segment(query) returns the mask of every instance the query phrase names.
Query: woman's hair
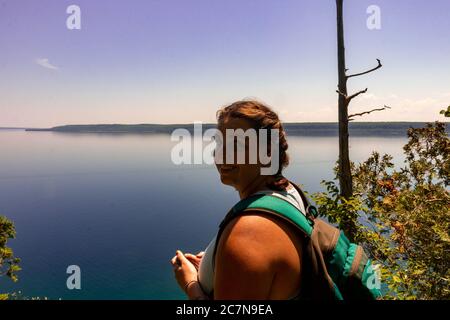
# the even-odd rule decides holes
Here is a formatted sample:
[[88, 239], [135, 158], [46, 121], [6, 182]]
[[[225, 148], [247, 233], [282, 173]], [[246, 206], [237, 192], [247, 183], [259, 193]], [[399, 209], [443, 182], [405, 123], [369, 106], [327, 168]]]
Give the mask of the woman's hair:
[[279, 129], [279, 167], [277, 172], [274, 176], [275, 178], [273, 182], [269, 183], [268, 187], [278, 190], [284, 190], [288, 184], [288, 180], [282, 176], [282, 171], [289, 163], [289, 158], [287, 153], [288, 145], [285, 132], [281, 122], [277, 114], [268, 106], [260, 102], [253, 100], [242, 100], [233, 103], [217, 111], [217, 119], [219, 126], [230, 118], [239, 118], [244, 119], [252, 123], [254, 129]]

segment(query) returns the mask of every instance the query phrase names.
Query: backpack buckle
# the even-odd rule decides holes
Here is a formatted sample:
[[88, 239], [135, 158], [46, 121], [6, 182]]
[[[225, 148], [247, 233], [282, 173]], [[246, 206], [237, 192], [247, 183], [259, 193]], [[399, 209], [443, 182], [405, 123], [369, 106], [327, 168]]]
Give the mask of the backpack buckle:
[[308, 205], [306, 209], [306, 216], [309, 221], [313, 224], [314, 224], [314, 219], [318, 217], [318, 211], [316, 207], [311, 205]]

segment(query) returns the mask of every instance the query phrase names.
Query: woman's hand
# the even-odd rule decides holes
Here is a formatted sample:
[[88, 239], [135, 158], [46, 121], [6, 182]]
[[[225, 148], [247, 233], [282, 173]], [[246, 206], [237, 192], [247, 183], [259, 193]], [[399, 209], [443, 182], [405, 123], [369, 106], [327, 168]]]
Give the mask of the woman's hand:
[[[173, 267], [174, 273], [177, 281], [182, 290], [186, 292], [187, 288], [186, 287], [192, 282], [197, 281], [197, 274], [198, 274], [196, 266], [190, 261], [188, 259], [180, 250], [177, 250], [175, 256], [171, 259], [171, 263]], [[196, 256], [191, 255], [195, 258]]]
[[205, 252], [203, 251], [202, 251], [194, 255], [190, 253], [186, 253], [185, 256], [195, 267], [197, 270], [198, 272], [200, 264], [200, 263], [203, 257]]

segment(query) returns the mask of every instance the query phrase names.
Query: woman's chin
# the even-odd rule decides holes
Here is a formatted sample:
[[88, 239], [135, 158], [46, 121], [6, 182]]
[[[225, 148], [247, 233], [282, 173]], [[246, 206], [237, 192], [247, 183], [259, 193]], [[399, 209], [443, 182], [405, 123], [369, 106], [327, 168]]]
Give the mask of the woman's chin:
[[225, 174], [226, 175], [221, 174], [220, 177], [221, 181], [223, 184], [233, 186], [235, 184], [234, 181], [236, 179], [231, 179], [233, 178], [229, 176]]

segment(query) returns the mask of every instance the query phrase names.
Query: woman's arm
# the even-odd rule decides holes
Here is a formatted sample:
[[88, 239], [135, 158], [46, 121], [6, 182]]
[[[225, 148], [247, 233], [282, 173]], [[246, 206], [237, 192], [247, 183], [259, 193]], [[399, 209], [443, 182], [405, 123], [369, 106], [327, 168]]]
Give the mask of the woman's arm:
[[276, 273], [276, 262], [279, 255], [277, 251], [278, 244], [276, 239], [274, 239], [274, 222], [261, 215], [252, 215], [248, 216], [242, 216], [229, 223], [225, 229], [219, 241], [216, 258], [215, 265], [214, 299], [269, 299], [271, 294], [271, 289]]
[[[172, 258], [171, 262], [174, 270], [175, 276], [179, 285], [185, 292], [190, 300], [204, 300], [208, 299], [208, 296], [204, 294], [204, 293], [198, 282], [198, 274], [197, 267], [179, 250], [177, 250], [176, 255]], [[196, 257], [202, 257], [204, 253], [199, 253]], [[192, 260], [193, 255], [188, 255]]]
[[187, 285], [186, 289], [186, 293], [190, 301], [191, 300], [209, 300], [209, 298], [203, 291], [198, 281], [194, 281]]
[[[298, 292], [298, 286], [300, 282], [301, 264], [301, 242], [295, 240], [298, 231], [287, 223], [271, 215], [256, 212], [249, 215], [236, 218], [227, 225], [219, 241], [215, 261], [214, 294], [212, 298], [216, 300], [227, 299], [285, 299]], [[178, 250], [177, 255], [172, 259], [175, 275], [180, 286], [186, 293], [190, 299], [208, 299], [198, 282], [198, 272], [194, 265]]]

